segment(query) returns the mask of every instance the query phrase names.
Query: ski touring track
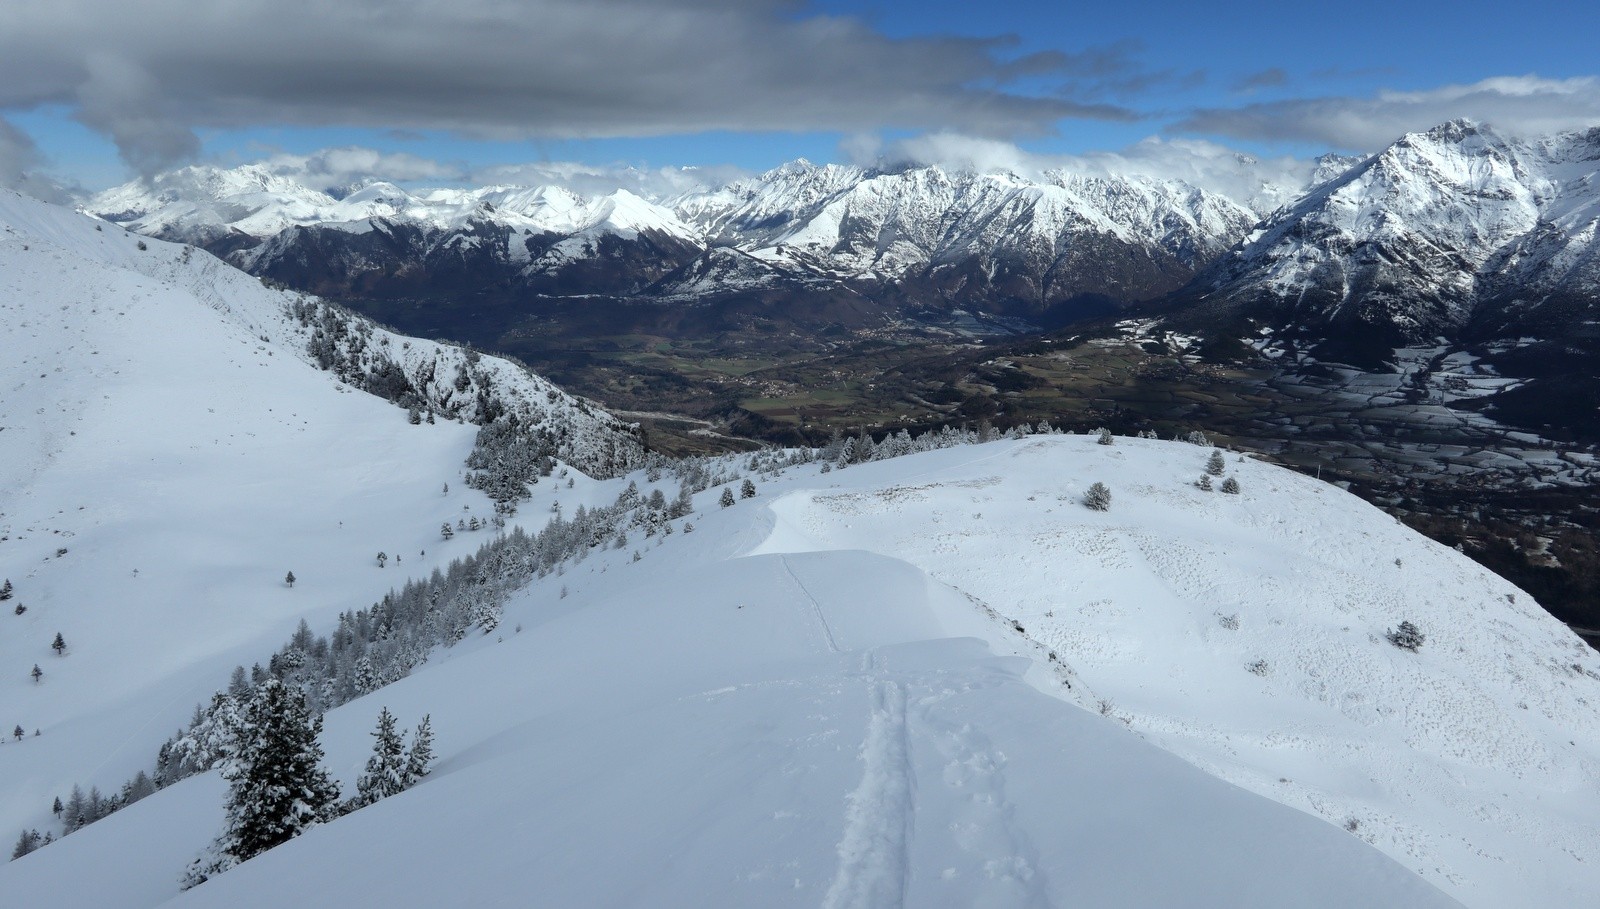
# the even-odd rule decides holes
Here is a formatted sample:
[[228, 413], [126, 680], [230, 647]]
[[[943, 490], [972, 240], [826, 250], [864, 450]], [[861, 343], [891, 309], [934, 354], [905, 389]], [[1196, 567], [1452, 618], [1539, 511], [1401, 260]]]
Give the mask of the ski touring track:
[[821, 630], [828, 650], [832, 653], [837, 653], [841, 651], [819, 603], [806, 587], [794, 571], [786, 555], [779, 554], [779, 560], [788, 576], [808, 602]]
[[[967, 676], [940, 671], [894, 671], [882, 649], [874, 648], [861, 653], [859, 672], [869, 688], [869, 716], [859, 753], [863, 775], [847, 798], [845, 828], [837, 847], [838, 869], [821, 905], [826, 909], [890, 909], [934, 900], [946, 885], [955, 888], [945, 895], [975, 906], [1046, 907], [1051, 905], [1037, 854], [1014, 820], [1014, 809], [1005, 794], [1005, 757], [972, 723], [945, 717], [941, 708], [982, 683]], [[919, 766], [928, 784], [945, 790], [929, 804], [937, 816], [929, 819], [923, 858], [912, 855], [919, 808]], [[914, 882], [911, 870], [934, 855], [942, 857], [942, 874]]]
[[905, 691], [899, 682], [883, 677], [876, 649], [863, 652], [861, 670], [871, 683], [871, 711], [860, 752], [863, 769], [861, 782], [847, 798], [846, 826], [838, 847], [839, 867], [822, 904], [825, 909], [874, 909], [904, 906], [910, 871], [909, 846], [914, 822], [915, 800], [910, 754]]

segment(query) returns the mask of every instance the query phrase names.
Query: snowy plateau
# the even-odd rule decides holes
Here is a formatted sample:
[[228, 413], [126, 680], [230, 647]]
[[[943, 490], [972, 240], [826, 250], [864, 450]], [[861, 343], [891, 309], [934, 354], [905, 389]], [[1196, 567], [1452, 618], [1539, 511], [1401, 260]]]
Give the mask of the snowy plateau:
[[[1238, 494], [1199, 489], [1211, 449], [1181, 442], [1043, 434], [929, 451], [839, 468], [813, 460], [728, 456], [673, 529], [587, 549], [509, 597], [495, 629], [433, 652], [414, 673], [327, 713], [325, 767], [351, 792], [381, 706], [408, 725], [429, 714], [437, 737], [434, 771], [411, 789], [330, 822], [184, 893], [178, 878], [222, 826], [224, 785], [214, 771], [182, 780], [0, 868], [7, 905], [96, 906], [1328, 906], [1573, 906], [1600, 890], [1600, 658], [1521, 590], [1330, 485], [1230, 453], [1223, 466]], [[494, 530], [440, 537], [440, 522], [492, 515], [490, 500], [461, 481], [475, 428], [454, 418], [412, 425], [405, 411], [316, 366], [294, 301], [203, 253], [12, 195], [0, 195], [0, 570], [27, 611], [0, 615], [0, 721], [29, 731], [0, 745], [0, 830], [57, 829], [49, 804], [77, 784], [114, 793], [238, 666], [263, 661], [305, 620], [317, 635], [405, 582], [472, 553]], [[482, 357], [528, 418], [564, 426], [558, 476], [536, 485], [511, 522], [536, 532], [554, 512], [608, 506], [628, 487], [676, 493], [674, 473], [619, 472], [633, 456], [625, 426], [508, 363]], [[412, 376], [462, 352], [374, 330]], [[1414, 652], [1385, 639], [1403, 621], [1427, 635]], [[1097, 481], [1112, 491], [1109, 511], [1084, 508], [1083, 492]], [[718, 496], [745, 478], [755, 493], [723, 507]]]

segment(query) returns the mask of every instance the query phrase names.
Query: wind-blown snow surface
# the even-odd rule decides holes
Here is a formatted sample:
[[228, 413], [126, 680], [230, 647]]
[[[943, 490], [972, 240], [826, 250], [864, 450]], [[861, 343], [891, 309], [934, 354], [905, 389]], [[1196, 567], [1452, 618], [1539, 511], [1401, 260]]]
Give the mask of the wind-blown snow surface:
[[[205, 254], [153, 240], [11, 193], [0, 192], [0, 451], [0, 577], [12, 580], [16, 595], [0, 609], [0, 722], [31, 734], [0, 746], [0, 831], [48, 824], [50, 799], [76, 782], [109, 792], [152, 760], [155, 749], [236, 663], [263, 660], [304, 616], [316, 622], [371, 603], [394, 581], [397, 566], [420, 572], [477, 549], [473, 534], [439, 542], [441, 520], [493, 514], [489, 502], [459, 480], [476, 428], [450, 421], [410, 426], [405, 410], [351, 388], [305, 361], [308, 330], [282, 311], [288, 298]], [[617, 424], [504, 361], [481, 358], [508, 400], [529, 398], [576, 441]], [[442, 363], [461, 352], [375, 330], [370, 339], [409, 364], [426, 353]], [[380, 571], [374, 558], [381, 549], [404, 561]], [[60, 657], [49, 646], [58, 631], [69, 646]], [[38, 685], [28, 675], [36, 662], [45, 672]], [[291, 570], [300, 580], [291, 590], [283, 581]]]
[[[696, 531], [639, 541], [642, 557], [604, 548], [565, 573], [539, 581], [509, 607], [497, 636], [472, 638], [405, 680], [330, 713], [326, 733], [330, 767], [348, 783], [363, 763], [373, 716], [381, 703], [410, 724], [430, 712], [439, 737], [438, 769], [417, 788], [327, 825], [172, 900], [175, 906], [369, 905], [744, 906], [1453, 906], [1428, 883], [1335, 826], [1235, 788], [1142, 741], [1118, 723], [1061, 700], [1078, 696], [1029, 642], [913, 563], [867, 551], [804, 547], [787, 516], [796, 505], [836, 497], [892, 504], [910, 482], [965, 508], [1000, 489], [986, 478], [1003, 468], [1020, 486], [1055, 489], [1062, 462], [1103, 453], [1066, 438], [1041, 445], [959, 449], [821, 476], [812, 466], [762, 484], [766, 495], [719, 510], [714, 488], [697, 496]], [[116, 893], [122, 906], [159, 904], [175, 890], [169, 842], [199, 848], [220, 822], [219, 788], [210, 774], [181, 783], [0, 871], [5, 893], [88, 904]], [[115, 886], [66, 869], [108, 860], [150, 837], [162, 840], [149, 864], [116, 863], [128, 878]], [[539, 492], [533, 504], [605, 499], [624, 481]]]
[[[430, 712], [439, 735], [439, 769], [418, 788], [322, 828], [180, 897], [174, 905], [266, 906], [311, 896], [328, 904], [773, 905], [1417, 906], [1449, 903], [1430, 883], [1470, 906], [1572, 906], [1593, 890], [1596, 662], [1574, 637], [1506, 583], [1331, 486], [1249, 461], [1228, 465], [1244, 486], [1239, 497], [1193, 489], [1208, 451], [1185, 444], [1050, 436], [925, 454], [822, 474], [812, 465], [759, 481], [760, 496], [719, 510], [716, 488], [697, 496], [694, 533], [642, 539], [537, 582], [510, 606], [497, 636], [472, 639], [405, 680], [329, 714], [329, 764], [348, 786], [364, 762], [374, 715], [385, 704], [409, 724]], [[6, 893], [59, 895], [71, 861], [94, 862], [156, 835], [200, 847], [220, 823], [219, 790], [209, 774], [156, 794], [81, 834], [0, 869]], [[151, 905], [172, 894], [174, 868], [128, 868], [124, 905]], [[537, 492], [527, 514], [552, 501], [606, 501], [625, 480]], [[1419, 653], [1400, 652], [1381, 635], [1404, 619], [1430, 635]], [[1095, 479], [1114, 491], [1110, 513], [1085, 510], [1078, 496]], [[1298, 812], [1229, 786], [1152, 746], [1162, 747]], [[90, 903], [104, 882], [69, 882]]]

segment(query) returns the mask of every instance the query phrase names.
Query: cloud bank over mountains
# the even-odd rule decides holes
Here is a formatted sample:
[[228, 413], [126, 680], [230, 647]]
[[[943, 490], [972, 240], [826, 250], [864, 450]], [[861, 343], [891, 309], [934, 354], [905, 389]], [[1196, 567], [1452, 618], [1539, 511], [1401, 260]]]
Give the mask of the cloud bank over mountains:
[[[880, 27], [877, 18], [828, 12], [805, 0], [282, 0], [233, 0], [220, 4], [63, 0], [50, 4], [13, 4], [0, 31], [0, 184], [60, 198], [62, 191], [40, 176], [47, 164], [19, 113], [60, 110], [112, 141], [126, 166], [143, 177], [203, 158], [240, 158], [202, 142], [202, 136], [232, 132], [260, 145], [252, 131], [339, 129], [374, 132], [345, 147], [300, 154], [264, 153], [271, 168], [327, 190], [375, 178], [404, 183], [557, 183], [597, 195], [621, 188], [656, 198], [702, 189], [745, 175], [739, 168], [687, 169], [563, 162], [500, 164], [443, 161], [405, 152], [406, 133], [486, 141], [644, 140], [667, 136], [701, 136], [715, 161], [717, 136], [848, 136], [839, 157], [864, 164], [887, 160], [1035, 172], [1052, 168], [1176, 177], [1242, 199], [1260, 182], [1285, 183], [1311, 171], [1311, 162], [1274, 153], [1375, 152], [1403, 134], [1465, 116], [1514, 134], [1543, 134], [1600, 125], [1600, 76], [1505, 75], [1407, 91], [1384, 89], [1321, 95], [1331, 77], [1403, 76], [1383, 68], [1299, 70], [1272, 56], [1243, 62], [1231, 76], [1224, 65], [1162, 58], [1137, 38], [1090, 34], [1074, 49], [1053, 49], [1039, 37], [983, 34], [983, 17], [972, 18], [975, 34], [933, 34], [942, 20], [927, 17], [925, 36]], [[1026, 150], [1075, 129], [1105, 131], [1107, 146], [1155, 136], [1120, 150], [1049, 156]], [[1228, 145], [1256, 149], [1248, 162]]]
[[1423, 91], [1382, 91], [1370, 97], [1298, 98], [1251, 104], [1237, 108], [1213, 108], [1194, 111], [1170, 128], [1171, 132], [1225, 136], [1238, 140], [1301, 141], [1349, 151], [1375, 151], [1404, 134], [1460, 117], [1486, 122], [1512, 134], [1531, 135], [1582, 129], [1600, 124], [1600, 77], [1550, 79], [1526, 75], [1494, 77], [1469, 84], [1449, 85]]
[[485, 139], [634, 137], [722, 130], [800, 131], [952, 128], [992, 136], [1037, 135], [1067, 116], [1133, 120], [1133, 112], [1113, 104], [1017, 91], [1020, 80], [1070, 76], [1084, 65], [1077, 57], [1055, 52], [1016, 54], [1015, 39], [944, 36], [891, 38], [853, 17], [812, 14], [786, 0], [360, 0], [331, 5], [303, 0], [243, 0], [209, 5], [170, 0], [125, 4], [64, 0], [12, 9], [0, 38], [0, 109], [66, 103], [82, 122], [113, 138], [127, 164], [146, 174], [193, 158], [200, 148], [196, 127], [239, 128], [263, 124], [447, 130]]

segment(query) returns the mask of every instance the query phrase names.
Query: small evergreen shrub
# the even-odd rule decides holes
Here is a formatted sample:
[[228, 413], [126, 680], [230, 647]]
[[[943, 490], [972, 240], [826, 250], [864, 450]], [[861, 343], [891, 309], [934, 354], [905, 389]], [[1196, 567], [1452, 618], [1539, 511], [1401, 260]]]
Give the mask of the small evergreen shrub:
[[1095, 482], [1086, 492], [1084, 498], [1084, 504], [1091, 509], [1098, 511], [1108, 511], [1111, 503], [1111, 492], [1102, 482]]
[[1398, 648], [1413, 652], [1418, 650], [1425, 640], [1425, 635], [1413, 624], [1408, 621], [1402, 621], [1397, 628], [1389, 631], [1386, 636], [1390, 643]]

